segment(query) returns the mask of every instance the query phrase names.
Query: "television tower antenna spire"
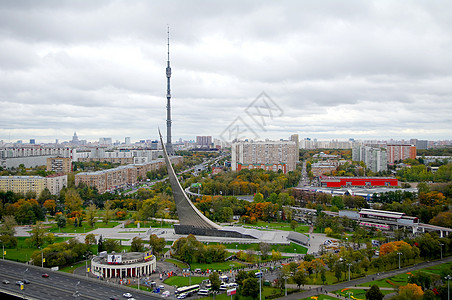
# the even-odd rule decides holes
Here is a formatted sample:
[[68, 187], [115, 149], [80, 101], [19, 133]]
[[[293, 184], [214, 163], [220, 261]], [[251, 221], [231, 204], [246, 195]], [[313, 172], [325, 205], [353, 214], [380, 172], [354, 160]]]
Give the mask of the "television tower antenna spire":
[[167, 121], [166, 119], [167, 127], [167, 140], [166, 147], [168, 154], [172, 155], [174, 152], [172, 144], [171, 131], [172, 120], [171, 119], [171, 95], [170, 84], [171, 72], [170, 61], [169, 40], [169, 25], [168, 28], [168, 38], [167, 42], [168, 48], [168, 56], [166, 72], [167, 82]]

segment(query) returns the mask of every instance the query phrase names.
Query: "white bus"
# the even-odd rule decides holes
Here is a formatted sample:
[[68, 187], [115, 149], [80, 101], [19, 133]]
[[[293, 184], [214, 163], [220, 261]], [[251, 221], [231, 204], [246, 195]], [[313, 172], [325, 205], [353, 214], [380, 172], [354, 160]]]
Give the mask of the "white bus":
[[175, 294], [177, 295], [183, 293], [195, 293], [199, 291], [200, 286], [198, 285], [190, 285], [192, 286], [187, 286], [181, 287], [176, 289]]

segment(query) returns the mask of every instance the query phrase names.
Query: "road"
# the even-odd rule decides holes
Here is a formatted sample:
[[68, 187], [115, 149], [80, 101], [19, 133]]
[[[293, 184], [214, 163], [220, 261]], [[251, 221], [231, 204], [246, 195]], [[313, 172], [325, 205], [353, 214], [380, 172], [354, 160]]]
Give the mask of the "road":
[[374, 280], [386, 278], [397, 275], [441, 264], [452, 261], [452, 257], [451, 257], [431, 262], [420, 263], [416, 265], [382, 273], [378, 276], [375, 274], [364, 277], [357, 279], [336, 284], [332, 285], [327, 285], [317, 288], [312, 289], [301, 293], [297, 293], [282, 297], [279, 299], [297, 300], [306, 298], [325, 293], [339, 290], [353, 286], [369, 282]]
[[[110, 284], [96, 279], [92, 279], [61, 272], [53, 272], [48, 269], [4, 260], [0, 260], [0, 270], [1, 268], [0, 280], [9, 280], [10, 284], [1, 284], [0, 289], [4, 292], [11, 292], [15, 295], [23, 295], [28, 299], [71, 299], [75, 297], [75, 291], [79, 292], [78, 299], [90, 299], [94, 300], [103, 299], [108, 299], [113, 296], [119, 299], [123, 298], [122, 294], [128, 292], [132, 294], [135, 299], [161, 299], [160, 295], [157, 296], [131, 288]], [[22, 292], [19, 286], [15, 284], [16, 281], [25, 279], [29, 280], [32, 283], [24, 285], [24, 289]], [[45, 273], [49, 274], [48, 279], [41, 276]]]

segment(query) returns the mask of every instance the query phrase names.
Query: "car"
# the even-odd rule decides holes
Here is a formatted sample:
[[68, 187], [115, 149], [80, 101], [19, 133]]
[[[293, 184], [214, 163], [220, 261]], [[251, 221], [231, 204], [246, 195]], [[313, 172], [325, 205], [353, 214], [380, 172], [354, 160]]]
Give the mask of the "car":
[[159, 285], [159, 289], [162, 290], [166, 289], [165, 288], [165, 286], [163, 285]]
[[31, 282], [29, 280], [25, 279], [23, 281], [24, 284], [30, 284]]
[[18, 286], [25, 284], [21, 281], [16, 281], [16, 285], [20, 285]]
[[44, 278], [48, 278], [50, 276], [46, 273], [44, 274], [42, 274], [43, 279]]
[[9, 281], [5, 279], [5, 280], [2, 281], [3, 284], [10, 284], [10, 282]]
[[170, 295], [170, 291], [165, 291], [160, 295], [163, 297], [169, 297]]
[[118, 300], [120, 299], [114, 296], [112, 296], [108, 298], [111, 300]]
[[132, 298], [132, 294], [127, 292], [128, 293], [124, 293], [123, 296], [123, 297], [128, 298]]
[[187, 295], [186, 293], [182, 293], [178, 295], [177, 298], [178, 299], [184, 299], [188, 296]]

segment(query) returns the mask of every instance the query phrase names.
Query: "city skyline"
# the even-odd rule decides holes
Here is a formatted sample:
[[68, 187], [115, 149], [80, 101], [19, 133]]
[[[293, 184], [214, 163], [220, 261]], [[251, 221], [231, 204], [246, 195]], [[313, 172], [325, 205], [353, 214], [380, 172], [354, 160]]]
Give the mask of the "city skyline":
[[318, 3], [310, 1], [219, 2], [179, 1], [174, 2], [120, 1], [73, 2], [69, 1], [25, 1], [0, 3], [0, 86], [0, 140], [10, 141], [35, 139], [37, 143], [70, 140], [75, 130], [80, 138], [91, 141], [106, 137], [122, 141], [128, 136], [133, 141], [158, 138], [157, 128], [165, 127], [166, 103], [167, 24], [171, 27], [172, 98], [173, 140], [188, 139], [203, 135], [219, 138], [237, 116], [248, 116], [245, 112], [263, 91], [280, 107], [280, 113], [260, 127], [244, 117], [246, 123], [260, 139], [288, 138], [291, 134], [320, 139], [402, 139], [447, 140], [451, 139], [452, 91], [452, 44], [451, 21], [447, 13], [452, 3], [422, 3], [411, 1], [341, 1]]

